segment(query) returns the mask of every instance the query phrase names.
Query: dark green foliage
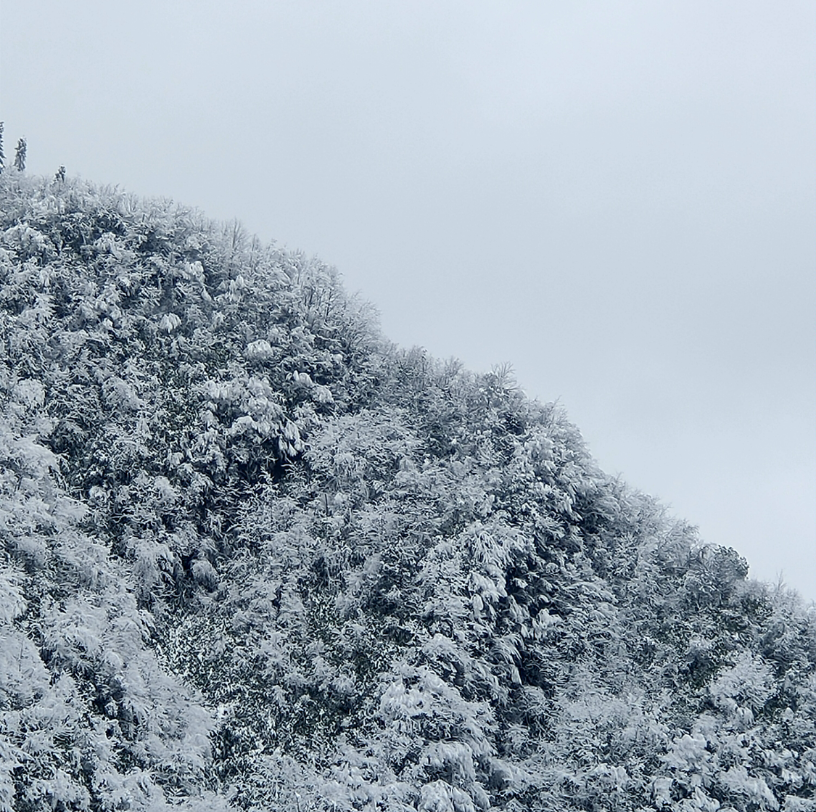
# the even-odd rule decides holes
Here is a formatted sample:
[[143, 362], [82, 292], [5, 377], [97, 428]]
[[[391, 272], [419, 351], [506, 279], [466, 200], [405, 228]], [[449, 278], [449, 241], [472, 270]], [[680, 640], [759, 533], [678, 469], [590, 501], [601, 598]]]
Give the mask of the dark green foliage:
[[747, 564], [732, 550], [701, 545], [692, 527], [668, 519], [658, 504], [599, 471], [563, 411], [524, 398], [507, 368], [476, 376], [417, 350], [398, 351], [379, 335], [368, 307], [344, 293], [334, 269], [248, 238], [237, 223], [222, 227], [166, 201], [142, 201], [62, 177], [59, 183], [2, 175], [0, 193], [0, 809], [244, 809], [475, 810], [814, 809], [816, 784], [816, 618], [794, 596], [746, 580]]

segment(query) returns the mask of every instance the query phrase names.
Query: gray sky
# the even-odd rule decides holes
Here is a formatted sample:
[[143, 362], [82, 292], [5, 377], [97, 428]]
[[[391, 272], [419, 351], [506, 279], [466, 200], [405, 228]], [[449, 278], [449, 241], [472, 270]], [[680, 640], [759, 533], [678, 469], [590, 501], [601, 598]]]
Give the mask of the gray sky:
[[456, 356], [476, 371], [509, 361], [528, 395], [563, 402], [603, 467], [668, 503], [709, 541], [734, 546], [749, 559], [755, 577], [784, 580], [814, 600], [816, 591], [816, 3], [808, 2], [542, 2], [463, 0], [139, 1], [0, 0], [0, 119], [5, 119], [7, 157], [21, 134], [28, 138], [29, 171], [51, 174], [63, 163], [70, 173], [142, 194], [173, 197], [219, 218], [237, 218], [262, 237], [318, 256], [341, 269], [348, 286], [378, 305], [385, 333], [403, 345], [422, 345], [440, 357]]

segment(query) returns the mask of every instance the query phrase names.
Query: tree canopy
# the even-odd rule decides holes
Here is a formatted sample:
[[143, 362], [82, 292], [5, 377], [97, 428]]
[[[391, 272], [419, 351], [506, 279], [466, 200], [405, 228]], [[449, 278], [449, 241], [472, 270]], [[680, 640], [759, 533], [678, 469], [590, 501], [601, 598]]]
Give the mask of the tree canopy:
[[57, 810], [474, 810], [816, 810], [816, 615], [794, 593], [747, 580], [747, 564], [734, 550], [704, 545], [691, 526], [669, 518], [659, 503], [600, 471], [563, 409], [526, 398], [506, 368], [481, 375], [392, 344], [380, 333], [371, 306], [344, 291], [336, 270], [315, 259], [260, 243], [236, 223], [220, 224], [167, 200], [144, 200], [62, 176], [49, 180], [6, 171], [0, 179], [0, 811]]

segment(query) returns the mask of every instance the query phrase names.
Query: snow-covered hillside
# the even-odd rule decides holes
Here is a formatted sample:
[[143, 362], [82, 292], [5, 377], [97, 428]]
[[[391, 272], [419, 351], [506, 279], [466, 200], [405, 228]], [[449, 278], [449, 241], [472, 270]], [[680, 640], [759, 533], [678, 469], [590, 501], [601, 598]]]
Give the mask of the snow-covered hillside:
[[504, 369], [483, 376], [392, 345], [379, 332], [371, 308], [345, 293], [333, 268], [259, 243], [235, 224], [220, 225], [167, 201], [145, 201], [73, 180], [46, 180], [7, 170], [0, 183], [0, 810], [428, 810], [816, 810], [816, 618], [792, 594], [746, 580], [747, 565], [733, 550], [703, 546], [691, 527], [667, 519], [660, 505], [600, 471], [560, 408], [527, 400]]

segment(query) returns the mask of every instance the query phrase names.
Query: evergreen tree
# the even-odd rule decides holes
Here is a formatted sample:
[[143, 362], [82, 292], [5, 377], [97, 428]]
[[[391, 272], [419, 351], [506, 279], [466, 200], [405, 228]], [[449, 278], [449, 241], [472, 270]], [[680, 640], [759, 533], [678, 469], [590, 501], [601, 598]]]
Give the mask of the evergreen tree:
[[0, 121], [0, 174], [4, 170], [5, 164], [5, 159], [3, 147], [4, 122]]
[[27, 147], [27, 143], [25, 138], [20, 138], [17, 145], [14, 162], [14, 166], [17, 171], [22, 172], [25, 170]]

